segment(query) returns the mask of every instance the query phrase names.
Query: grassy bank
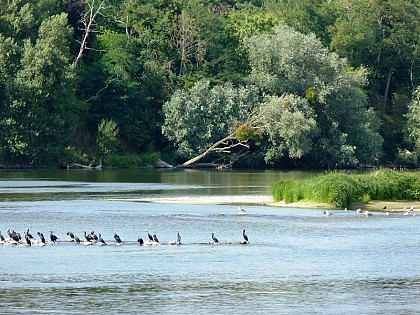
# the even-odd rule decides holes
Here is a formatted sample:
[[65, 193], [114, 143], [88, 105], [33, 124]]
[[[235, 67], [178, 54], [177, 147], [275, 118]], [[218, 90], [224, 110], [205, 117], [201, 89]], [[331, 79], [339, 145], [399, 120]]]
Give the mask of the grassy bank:
[[334, 172], [318, 175], [304, 179], [294, 180], [287, 179], [278, 181], [272, 188], [273, 199], [277, 202], [282, 200], [287, 203], [291, 203], [303, 200], [307, 201], [331, 204], [338, 208], [348, 207], [355, 202], [367, 203], [371, 200], [420, 200], [420, 173], [416, 172], [411, 172], [395, 171], [387, 169], [381, 169], [365, 174], [353, 174]]

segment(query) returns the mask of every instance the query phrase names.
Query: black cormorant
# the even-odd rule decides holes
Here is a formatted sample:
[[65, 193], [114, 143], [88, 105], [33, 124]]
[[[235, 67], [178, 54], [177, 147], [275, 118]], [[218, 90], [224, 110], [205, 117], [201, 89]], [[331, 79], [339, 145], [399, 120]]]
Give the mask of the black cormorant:
[[248, 237], [245, 232], [245, 229], [242, 229], [243, 233], [242, 232], [243, 236], [243, 237], [247, 244], [248, 242], [249, 244], [249, 240]]
[[118, 237], [120, 236], [115, 233], [114, 236], [115, 241], [119, 244], [123, 242], [122, 241], [120, 237]]
[[93, 230], [90, 234], [92, 238], [92, 240], [96, 242], [97, 240], [98, 242], [98, 237], [94, 232]]
[[57, 236], [53, 234], [53, 231], [50, 231], [50, 239], [52, 243], [56, 243], [58, 239], [58, 238]]
[[91, 234], [87, 234], [85, 230], [84, 232], [84, 235], [86, 243], [87, 242], [92, 242], [93, 240], [93, 238]]
[[44, 233], [38, 232], [37, 233], [38, 235], [42, 244], [46, 244], [45, 238], [43, 234]]
[[102, 246], [103, 245], [107, 245], [103, 238], [102, 239], [101, 234], [98, 234], [98, 239]]
[[34, 239], [34, 237], [29, 233], [29, 229], [27, 229], [24, 234], [30, 238], [28, 239]]
[[29, 246], [33, 245], [31, 243], [30, 237], [27, 235], [25, 235], [26, 244]]
[[70, 238], [69, 240], [70, 242], [74, 242], [75, 241], [75, 237], [73, 233], [70, 231], [66, 233]]
[[214, 233], [212, 233], [211, 237], [212, 235], [212, 239], [215, 244], [219, 243], [219, 241], [214, 235]]

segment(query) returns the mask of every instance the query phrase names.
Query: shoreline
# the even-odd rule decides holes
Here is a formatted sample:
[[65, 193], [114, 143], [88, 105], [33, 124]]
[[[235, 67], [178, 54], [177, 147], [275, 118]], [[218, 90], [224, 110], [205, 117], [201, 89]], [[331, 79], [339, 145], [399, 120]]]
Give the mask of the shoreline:
[[[325, 203], [306, 201], [300, 201], [292, 203], [285, 203], [284, 201], [274, 202], [272, 196], [268, 195], [221, 195], [217, 196], [187, 196], [165, 197], [156, 197], [134, 198], [125, 199], [117, 198], [111, 198], [106, 200], [115, 201], [142, 202], [157, 203], [187, 204], [206, 205], [235, 205], [239, 206], [254, 205], [260, 205], [284, 208], [327, 209], [333, 209], [340, 210], [331, 204]], [[419, 211], [420, 207], [420, 201], [399, 200], [395, 201], [385, 201], [373, 200], [366, 204], [362, 203], [352, 203], [348, 210], [354, 210], [360, 208], [363, 210], [376, 211], [384, 211], [385, 205], [387, 211], [404, 211], [404, 208], [409, 209], [412, 207]]]

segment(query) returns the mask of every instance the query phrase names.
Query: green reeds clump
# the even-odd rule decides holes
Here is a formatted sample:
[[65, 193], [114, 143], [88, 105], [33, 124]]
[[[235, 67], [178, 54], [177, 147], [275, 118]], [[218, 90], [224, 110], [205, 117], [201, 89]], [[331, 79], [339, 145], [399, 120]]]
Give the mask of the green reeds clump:
[[283, 200], [287, 203], [303, 200], [318, 202], [326, 202], [340, 208], [349, 206], [353, 202], [368, 202], [371, 200], [420, 200], [420, 174], [412, 172], [404, 172], [382, 169], [365, 174], [355, 174], [334, 172], [297, 180], [281, 180], [276, 183], [273, 188], [273, 197], [275, 201]]

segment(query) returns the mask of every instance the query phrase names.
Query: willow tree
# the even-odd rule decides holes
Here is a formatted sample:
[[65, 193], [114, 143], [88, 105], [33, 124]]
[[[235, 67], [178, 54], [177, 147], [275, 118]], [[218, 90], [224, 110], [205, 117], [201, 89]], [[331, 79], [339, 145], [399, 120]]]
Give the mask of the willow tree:
[[310, 107], [309, 103], [306, 99], [293, 94], [284, 94], [280, 96], [267, 96], [260, 106], [259, 111], [254, 120], [254, 126], [263, 131], [267, 138], [268, 144], [263, 148], [264, 158], [267, 163], [273, 162], [285, 157], [294, 158], [298, 159], [310, 152], [313, 146], [313, 140], [318, 132], [315, 111]]
[[236, 148], [241, 147], [246, 150], [249, 146], [246, 140], [236, 140], [236, 129], [247, 120], [253, 110], [259, 103], [259, 97], [256, 89], [251, 87], [234, 87], [230, 82], [222, 85], [210, 86], [209, 80], [198, 81], [190, 90], [177, 90], [172, 96], [170, 100], [163, 105], [163, 112], [165, 121], [162, 130], [163, 134], [174, 143], [176, 150], [180, 158], [193, 158], [182, 165], [186, 166], [192, 164], [212, 153], [230, 153]]
[[307, 155], [324, 165], [341, 167], [353, 165], [357, 163], [378, 163], [381, 153], [382, 139], [378, 133], [379, 122], [373, 111], [368, 108], [366, 95], [363, 89], [366, 82], [366, 72], [362, 69], [351, 69], [346, 60], [333, 53], [329, 52], [313, 34], [305, 35], [285, 26], [277, 26], [272, 34], [265, 34], [249, 38], [247, 43], [251, 67], [251, 72], [248, 78], [249, 82], [259, 87], [268, 94], [280, 96], [286, 93], [293, 94], [307, 99], [315, 114], [318, 133], [314, 135], [311, 150], [307, 151]]

